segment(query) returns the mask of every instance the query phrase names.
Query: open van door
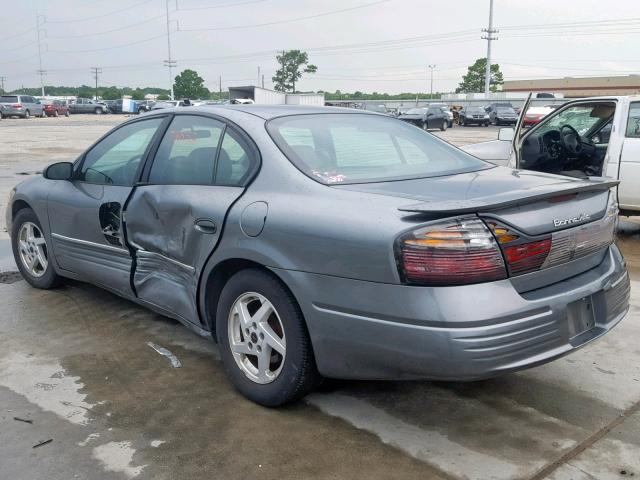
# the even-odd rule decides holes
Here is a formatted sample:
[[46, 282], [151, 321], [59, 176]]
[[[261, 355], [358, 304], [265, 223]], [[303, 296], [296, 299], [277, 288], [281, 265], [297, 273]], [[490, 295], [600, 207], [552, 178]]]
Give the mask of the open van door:
[[512, 151], [515, 158], [515, 168], [520, 168], [520, 155], [519, 150], [522, 133], [524, 122], [524, 118], [527, 111], [531, 102], [532, 94], [533, 93], [529, 93], [528, 97], [523, 105], [518, 119], [515, 126], [513, 139], [512, 142]]

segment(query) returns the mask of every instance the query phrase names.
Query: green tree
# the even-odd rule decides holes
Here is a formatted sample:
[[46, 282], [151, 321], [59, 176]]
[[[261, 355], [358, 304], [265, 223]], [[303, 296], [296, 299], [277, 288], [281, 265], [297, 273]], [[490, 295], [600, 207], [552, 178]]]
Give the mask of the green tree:
[[275, 90], [286, 92], [289, 91], [295, 93], [295, 83], [301, 78], [303, 73], [314, 73], [318, 70], [316, 66], [308, 63], [308, 54], [299, 50], [283, 51], [282, 55], [277, 55], [276, 59], [280, 66], [272, 78]]
[[197, 71], [186, 69], [175, 77], [174, 92], [175, 97], [180, 98], [188, 98], [192, 99], [205, 98], [209, 97], [209, 91], [204, 85], [204, 79], [198, 75]]
[[135, 88], [137, 89], [132, 93], [132, 99], [135, 100], [144, 100], [145, 94], [145, 92], [139, 88]]
[[157, 98], [157, 100], [161, 101], [166, 100], [170, 100], [170, 99], [169, 95], [165, 94], [159, 94]]
[[[473, 65], [469, 66], [467, 74], [463, 76], [462, 82], [461, 82], [456, 90], [456, 93], [461, 93], [484, 92], [486, 63], [487, 59], [485, 58], [478, 58]], [[497, 88], [497, 86], [503, 84], [503, 75], [498, 64], [491, 64], [490, 71], [491, 75], [490, 84], [490, 91], [495, 92]]]
[[122, 95], [120, 91], [117, 87], [112, 86], [102, 91], [101, 95], [104, 100], [115, 100], [119, 99], [123, 96]]

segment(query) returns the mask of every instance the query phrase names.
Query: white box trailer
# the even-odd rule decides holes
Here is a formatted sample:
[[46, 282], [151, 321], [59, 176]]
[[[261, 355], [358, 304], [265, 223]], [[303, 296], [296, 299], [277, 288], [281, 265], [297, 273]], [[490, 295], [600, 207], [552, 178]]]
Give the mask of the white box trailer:
[[253, 100], [255, 104], [264, 104], [271, 105], [286, 104], [286, 95], [285, 93], [253, 86], [243, 86], [241, 87], [229, 87], [229, 98], [232, 104], [234, 100]]
[[300, 93], [296, 94], [286, 94], [286, 104], [291, 105], [321, 106], [325, 106], [325, 98], [324, 94], [308, 93]]

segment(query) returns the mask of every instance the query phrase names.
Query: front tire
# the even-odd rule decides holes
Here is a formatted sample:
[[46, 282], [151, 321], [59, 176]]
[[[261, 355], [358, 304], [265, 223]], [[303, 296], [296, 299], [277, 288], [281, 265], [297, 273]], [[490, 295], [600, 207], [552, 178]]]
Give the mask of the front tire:
[[27, 208], [19, 211], [13, 221], [11, 234], [13, 255], [17, 266], [24, 279], [32, 286], [42, 289], [51, 289], [58, 285], [61, 279], [55, 271], [51, 262], [52, 251], [45, 237], [40, 223], [33, 210]]
[[443, 131], [447, 130], [448, 126], [448, 122], [446, 121], [444, 121], [440, 127], [440, 130]]
[[95, 111], [94, 111], [96, 115], [101, 115], [103, 112], [101, 108], [96, 108]]
[[319, 382], [320, 377], [317, 371], [310, 340], [301, 310], [293, 296], [273, 274], [257, 269], [247, 269], [236, 273], [225, 285], [218, 302], [216, 317], [216, 332], [225, 372], [237, 390], [253, 402], [269, 407], [276, 407], [298, 400], [311, 391]]

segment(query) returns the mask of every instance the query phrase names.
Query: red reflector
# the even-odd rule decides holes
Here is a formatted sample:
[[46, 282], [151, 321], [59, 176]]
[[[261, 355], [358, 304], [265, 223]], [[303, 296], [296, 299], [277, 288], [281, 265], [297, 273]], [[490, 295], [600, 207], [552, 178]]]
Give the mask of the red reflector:
[[22, 108], [22, 105], [20, 104], [12, 104], [11, 107], [14, 108]]
[[505, 258], [512, 274], [523, 273], [539, 269], [546, 259], [551, 248], [551, 238], [548, 239], [511, 246], [504, 248]]

